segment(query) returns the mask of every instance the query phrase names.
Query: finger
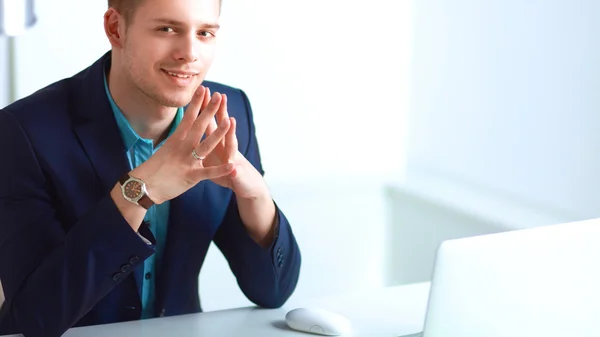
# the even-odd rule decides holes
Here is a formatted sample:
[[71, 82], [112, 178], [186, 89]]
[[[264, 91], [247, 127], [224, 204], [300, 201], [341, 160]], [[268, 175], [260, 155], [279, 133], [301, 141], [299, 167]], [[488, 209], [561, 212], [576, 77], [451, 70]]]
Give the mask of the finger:
[[217, 166], [205, 167], [198, 168], [196, 172], [194, 172], [195, 177], [197, 181], [209, 179], [213, 179], [229, 175], [234, 169], [234, 164], [230, 163], [228, 163], [221, 165]]
[[238, 150], [238, 143], [236, 135], [236, 121], [234, 117], [230, 117], [230, 126], [228, 131], [225, 137], [225, 150], [228, 160], [231, 161], [235, 158], [234, 157]]
[[218, 127], [216, 122], [215, 119], [216, 118], [211, 118], [210, 122], [207, 128], [206, 133], [207, 136], [213, 133], [217, 128]]
[[195, 148], [197, 154], [201, 157], [207, 157], [215, 148], [222, 140], [226, 135], [230, 129], [230, 125], [228, 121], [227, 121], [219, 126], [215, 132], [208, 136], [199, 144]]
[[[218, 124], [227, 119], [228, 119], [227, 106], [227, 97], [225, 94], [221, 94], [222, 98], [222, 102], [220, 107], [215, 117], [216, 121], [212, 120], [208, 127], [208, 131], [207, 134], [213, 130], [210, 130], [216, 128]], [[224, 148], [225, 145], [225, 139], [221, 142], [221, 144]]]
[[210, 120], [214, 117], [220, 106], [221, 102], [221, 97], [219, 93], [215, 93], [207, 106], [200, 114], [194, 123], [188, 134], [187, 138], [191, 144], [189, 145], [195, 146], [199, 143], [209, 124], [210, 124]]
[[210, 101], [211, 97], [211, 93], [209, 88], [207, 86], [205, 89], [205, 93], [204, 100], [203, 100], [201, 108], [202, 110], [206, 108], [206, 107]]
[[225, 94], [221, 94], [223, 102], [216, 116], [217, 120], [217, 122], [220, 122], [230, 117], [228, 115], [228, 110], [227, 101], [228, 103], [227, 97]]
[[[217, 131], [218, 126], [215, 120], [215, 118], [211, 118], [210, 122], [208, 126], [205, 134], [206, 136], [210, 136], [216, 129]], [[225, 137], [223, 137], [221, 141], [216, 145], [215, 150], [219, 151], [219, 155], [218, 157], [223, 160], [221, 153], [224, 153], [224, 142]], [[225, 161], [227, 161], [227, 158], [225, 158]]]
[[[210, 89], [207, 86], [205, 89], [205, 93], [204, 100], [202, 103], [201, 111], [203, 111], [207, 106], [211, 99]], [[214, 119], [215, 118], [211, 118], [211, 122], [208, 127], [205, 133], [202, 137], [207, 136], [211, 133], [215, 131], [213, 130], [217, 128], [211, 129], [212, 122]]]
[[200, 86], [195, 92], [191, 102], [190, 102], [178, 127], [174, 133], [181, 138], [185, 137], [185, 135], [191, 127], [198, 116], [200, 105], [205, 98], [205, 91], [203, 86]]

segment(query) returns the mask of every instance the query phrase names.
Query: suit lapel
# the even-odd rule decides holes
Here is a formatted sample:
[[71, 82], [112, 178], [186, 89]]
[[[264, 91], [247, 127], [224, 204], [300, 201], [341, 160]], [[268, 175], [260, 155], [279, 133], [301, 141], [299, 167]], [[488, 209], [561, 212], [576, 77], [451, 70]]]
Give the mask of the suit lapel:
[[[110, 106], [104, 87], [104, 67], [110, 65], [110, 51], [83, 72], [77, 75], [73, 90], [72, 109], [72, 115], [74, 122], [74, 132], [85, 151], [97, 175], [103, 186], [103, 190], [98, 193], [104, 195], [113, 188], [123, 174], [131, 170], [124, 144]], [[141, 289], [143, 273], [142, 266], [134, 270], [134, 277], [139, 290]]]
[[111, 190], [122, 175], [130, 170], [125, 147], [109, 103], [104, 87], [104, 66], [110, 66], [110, 53], [107, 54], [78, 76], [79, 81], [75, 81], [73, 90], [74, 94], [73, 107], [74, 131], [86, 152], [98, 176], [106, 190]]
[[[120, 135], [116, 129], [116, 124], [103, 121], [102, 122], [88, 123], [77, 126], [74, 130], [86, 152], [94, 168], [106, 191], [110, 191], [114, 187], [118, 180], [122, 175], [130, 170], [129, 164]], [[106, 114], [111, 113], [109, 109]]]

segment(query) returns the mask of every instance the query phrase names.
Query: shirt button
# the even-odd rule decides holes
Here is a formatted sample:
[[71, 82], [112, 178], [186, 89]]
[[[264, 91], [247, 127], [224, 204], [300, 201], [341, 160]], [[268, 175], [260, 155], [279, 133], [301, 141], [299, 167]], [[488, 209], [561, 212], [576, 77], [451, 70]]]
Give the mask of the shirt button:
[[152, 277], [152, 273], [151, 272], [147, 272], [145, 275], [145, 279], [148, 280]]

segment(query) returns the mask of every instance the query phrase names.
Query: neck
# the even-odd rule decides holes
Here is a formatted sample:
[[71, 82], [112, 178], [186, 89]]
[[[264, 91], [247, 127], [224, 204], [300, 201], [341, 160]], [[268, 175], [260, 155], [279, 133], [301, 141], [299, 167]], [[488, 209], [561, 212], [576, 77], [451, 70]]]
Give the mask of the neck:
[[158, 103], [146, 95], [134, 86], [128, 79], [123, 76], [123, 72], [115, 71], [115, 67], [112, 66], [107, 77], [107, 82], [112, 98], [128, 121], [135, 132], [141, 137], [147, 139], [151, 139], [155, 145], [165, 139], [177, 112], [177, 108], [167, 107]]

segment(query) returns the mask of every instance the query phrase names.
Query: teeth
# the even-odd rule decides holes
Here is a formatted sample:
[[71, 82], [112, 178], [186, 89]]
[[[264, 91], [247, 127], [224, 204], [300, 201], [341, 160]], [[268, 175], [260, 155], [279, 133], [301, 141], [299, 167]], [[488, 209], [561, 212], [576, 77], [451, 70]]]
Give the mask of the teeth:
[[193, 75], [183, 75], [177, 74], [170, 72], [167, 73], [170, 74], [172, 76], [178, 77], [181, 78], [186, 78], [186, 79], [191, 77]]

